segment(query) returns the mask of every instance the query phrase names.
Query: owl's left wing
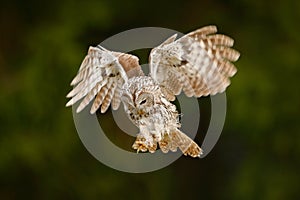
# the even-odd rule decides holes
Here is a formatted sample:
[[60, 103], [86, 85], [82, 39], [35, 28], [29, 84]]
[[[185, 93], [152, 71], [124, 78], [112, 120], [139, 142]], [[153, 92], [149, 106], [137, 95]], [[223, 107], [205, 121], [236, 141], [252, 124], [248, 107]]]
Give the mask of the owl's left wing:
[[152, 50], [150, 54], [150, 74], [161, 86], [163, 92], [169, 100], [175, 100], [175, 95], [178, 95], [183, 90], [186, 95], [190, 97], [192, 96], [199, 97], [224, 92], [227, 86], [229, 86], [230, 82], [229, 78], [233, 76], [237, 71], [235, 67], [232, 63], [238, 60], [240, 53], [231, 48], [234, 42], [230, 37], [220, 34], [216, 34], [217, 30], [216, 26], [206, 26], [190, 33], [176, 40], [176, 35], [173, 35], [160, 45]]
[[74, 87], [72, 91], [68, 93], [67, 97], [72, 99], [65, 106], [71, 106], [84, 97], [76, 111], [79, 112], [83, 109], [96, 97], [91, 108], [91, 114], [95, 113], [101, 106], [101, 113], [104, 113], [108, 108], [111, 103], [113, 110], [118, 109], [121, 99], [122, 86], [131, 76], [142, 75], [142, 71], [139, 64], [139, 60], [136, 56], [118, 52], [109, 51], [100, 46], [95, 47], [90, 47], [87, 55], [83, 61], [77, 74], [71, 83]]

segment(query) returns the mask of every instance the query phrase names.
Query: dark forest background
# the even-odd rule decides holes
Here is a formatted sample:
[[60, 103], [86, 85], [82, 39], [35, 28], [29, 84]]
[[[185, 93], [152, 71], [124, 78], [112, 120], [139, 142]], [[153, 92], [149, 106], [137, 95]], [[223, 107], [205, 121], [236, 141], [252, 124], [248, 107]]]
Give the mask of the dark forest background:
[[[300, 1], [284, 0], [271, 0], [254, 1], [248, 0], [164, 1], [160, 0], [144, 1], [88, 0], [84, 1], [58, 0], [45, 1], [23, 0], [5, 0], [0, 2], [0, 170], [0, 199], [152, 199], [216, 199], [245, 200], [262, 199], [267, 200], [300, 199], [299, 187], [300, 183], [300, 127], [299, 123], [300, 99], [299, 81], [300, 73]], [[232, 36], [235, 40], [235, 47], [243, 54], [236, 65], [239, 70], [227, 92], [228, 105], [226, 123], [220, 139], [214, 149], [206, 158], [197, 160], [183, 157], [167, 167], [155, 172], [143, 174], [130, 174], [114, 170], [102, 164], [90, 155], [80, 141], [74, 125], [71, 109], [65, 107], [66, 95], [71, 88], [69, 84], [76, 72], [90, 45], [96, 45], [108, 37], [128, 29], [148, 26], [169, 28], [185, 33], [208, 24], [216, 24], [220, 32]]]

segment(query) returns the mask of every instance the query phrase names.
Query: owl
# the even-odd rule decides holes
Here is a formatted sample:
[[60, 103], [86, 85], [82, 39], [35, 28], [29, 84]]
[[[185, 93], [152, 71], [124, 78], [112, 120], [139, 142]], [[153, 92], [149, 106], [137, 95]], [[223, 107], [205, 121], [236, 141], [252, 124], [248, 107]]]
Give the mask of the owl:
[[186, 155], [193, 157], [200, 157], [202, 150], [193, 140], [180, 130], [181, 125], [179, 119], [180, 114], [172, 103], [181, 92], [190, 97], [197, 97], [206, 96], [224, 92], [230, 84], [230, 77], [234, 76], [237, 71], [232, 62], [237, 61], [240, 55], [239, 52], [231, 48], [234, 42], [233, 39], [225, 35], [217, 34], [217, 26], [205, 26], [176, 39], [176, 34], [168, 38], [161, 44], [150, 51], [149, 62], [150, 71], [149, 75], [144, 75], [137, 57], [133, 55], [108, 50], [99, 45], [96, 47], [89, 47], [88, 53], [84, 59], [77, 74], [70, 84], [73, 88], [66, 97], [71, 98], [65, 106], [70, 106], [82, 99], [75, 112], [80, 112], [93, 100], [90, 112], [92, 115], [99, 109], [101, 113], [105, 113], [110, 105], [113, 110], [118, 109], [122, 101], [124, 109], [132, 123], [140, 129], [132, 148], [140, 152], [148, 152], [153, 153], [159, 148], [164, 154], [170, 151], [175, 152], [178, 148]]

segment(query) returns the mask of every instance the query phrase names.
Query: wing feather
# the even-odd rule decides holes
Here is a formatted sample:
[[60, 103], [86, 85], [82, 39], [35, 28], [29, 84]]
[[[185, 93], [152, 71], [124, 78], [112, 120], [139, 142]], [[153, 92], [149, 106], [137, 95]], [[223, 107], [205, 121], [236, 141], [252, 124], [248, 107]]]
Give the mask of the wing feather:
[[84, 109], [90, 102], [100, 90], [102, 85], [100, 84], [102, 83], [97, 83], [96, 85], [88, 94], [82, 101], [78, 107], [76, 111], [77, 113]]
[[[119, 83], [116, 86], [116, 87], [113, 98], [112, 99], [112, 106], [113, 110], [117, 110], [121, 102], [121, 98], [122, 88], [119, 86], [124, 84], [123, 83]], [[119, 82], [120, 82], [123, 80], [119, 80]]]
[[105, 87], [102, 87], [100, 91], [97, 95], [91, 108], [90, 113], [93, 114], [98, 110], [102, 103], [108, 91], [108, 88], [105, 84]]
[[101, 113], [105, 113], [107, 110], [110, 104], [113, 97], [116, 86], [116, 83], [114, 82], [112, 82], [104, 99], [101, 106]]
[[121, 89], [124, 83], [127, 82], [129, 75], [131, 76], [142, 75], [142, 71], [137, 57], [129, 54], [110, 51], [100, 46], [96, 47], [90, 47], [79, 69], [78, 74], [74, 78], [70, 85], [75, 87], [67, 94], [67, 98], [71, 98], [66, 105], [67, 106], [73, 105], [82, 98], [84, 98], [78, 107], [76, 111], [80, 113], [95, 97], [91, 110], [91, 114], [95, 113], [101, 106], [101, 111], [102, 113], [106, 111], [111, 103], [113, 103], [112, 108], [117, 110], [121, 101]]
[[[152, 50], [150, 56], [150, 69], [152, 78], [161, 84], [160, 85], [168, 90], [168, 96], [177, 95], [182, 91], [188, 96], [193, 96], [198, 97], [217, 94], [225, 91], [225, 90], [230, 84], [229, 78], [233, 76], [237, 71], [235, 67], [232, 63], [238, 60], [240, 53], [234, 49], [230, 48], [234, 45], [234, 40], [226, 35], [218, 34], [216, 26], [206, 26], [190, 33], [176, 40], [173, 36], [157, 47]], [[178, 78], [175, 85], [174, 77]]]

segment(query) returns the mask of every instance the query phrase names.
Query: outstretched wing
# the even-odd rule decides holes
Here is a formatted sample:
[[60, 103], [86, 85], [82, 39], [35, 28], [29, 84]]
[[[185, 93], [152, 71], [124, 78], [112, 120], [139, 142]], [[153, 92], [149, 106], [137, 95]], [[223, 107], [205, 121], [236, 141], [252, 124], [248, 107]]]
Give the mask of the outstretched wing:
[[175, 100], [175, 95], [178, 95], [183, 90], [186, 95], [190, 97], [192, 96], [199, 97], [224, 92], [227, 86], [229, 86], [230, 82], [229, 78], [233, 76], [237, 71], [232, 62], [237, 61], [240, 55], [237, 51], [231, 48], [234, 42], [230, 37], [220, 34], [216, 34], [217, 30], [216, 26], [206, 26], [190, 33], [176, 40], [176, 35], [173, 35], [160, 45], [152, 50], [150, 54], [150, 71], [152, 78], [160, 83], [162, 90], [167, 98], [170, 100]]
[[72, 99], [65, 106], [71, 106], [84, 97], [76, 111], [79, 112], [82, 110], [96, 97], [90, 110], [91, 114], [95, 113], [101, 105], [101, 113], [104, 113], [108, 108], [111, 103], [113, 110], [118, 109], [121, 99], [122, 86], [131, 76], [142, 75], [142, 71], [137, 57], [129, 54], [109, 51], [100, 46], [95, 47], [90, 47], [86, 56], [83, 61], [77, 74], [71, 83], [71, 86], [74, 86], [73, 90], [68, 93], [67, 97]]

